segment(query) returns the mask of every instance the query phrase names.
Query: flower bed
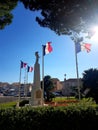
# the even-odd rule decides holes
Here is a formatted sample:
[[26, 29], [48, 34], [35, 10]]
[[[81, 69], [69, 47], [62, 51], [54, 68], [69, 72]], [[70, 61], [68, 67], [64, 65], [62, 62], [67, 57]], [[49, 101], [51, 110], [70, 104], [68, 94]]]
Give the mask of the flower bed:
[[62, 101], [54, 102], [56, 101], [49, 102], [45, 102], [45, 104], [47, 104], [49, 106], [68, 106], [68, 104], [73, 103], [78, 103], [78, 101], [76, 100], [65, 100], [67, 101]]

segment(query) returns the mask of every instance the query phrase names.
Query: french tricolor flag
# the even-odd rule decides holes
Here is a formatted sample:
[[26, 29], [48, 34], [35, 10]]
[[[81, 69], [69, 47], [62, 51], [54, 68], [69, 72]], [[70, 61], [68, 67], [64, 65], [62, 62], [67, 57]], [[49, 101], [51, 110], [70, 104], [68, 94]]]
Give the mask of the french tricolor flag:
[[43, 55], [45, 55], [52, 52], [53, 50], [52, 45], [51, 47], [51, 42], [47, 42], [46, 45], [43, 45]]
[[21, 68], [26, 68], [27, 65], [28, 64], [22, 61], [21, 62]]
[[27, 72], [32, 72], [33, 71], [33, 67], [28, 66], [27, 68]]
[[85, 51], [89, 52], [91, 51], [91, 44], [89, 43], [77, 43], [75, 44], [76, 46], [76, 53], [83, 51], [87, 50]]

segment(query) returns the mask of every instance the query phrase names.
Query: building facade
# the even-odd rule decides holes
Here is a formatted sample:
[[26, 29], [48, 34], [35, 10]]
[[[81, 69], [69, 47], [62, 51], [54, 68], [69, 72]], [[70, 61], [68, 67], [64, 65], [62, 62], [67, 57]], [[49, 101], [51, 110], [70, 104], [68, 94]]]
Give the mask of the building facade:
[[[71, 78], [66, 80], [66, 79], [65, 77], [64, 82], [62, 82], [62, 94], [65, 96], [74, 96], [78, 91], [77, 78]], [[79, 85], [80, 89], [82, 85], [82, 81], [80, 78], [79, 80]]]

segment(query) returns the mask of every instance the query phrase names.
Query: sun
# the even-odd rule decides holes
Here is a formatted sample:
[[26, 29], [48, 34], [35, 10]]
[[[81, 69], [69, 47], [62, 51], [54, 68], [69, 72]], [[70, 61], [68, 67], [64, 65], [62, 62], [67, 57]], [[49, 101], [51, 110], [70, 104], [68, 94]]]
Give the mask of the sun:
[[94, 41], [97, 41], [98, 43], [98, 26], [94, 27], [93, 30], [94, 34], [91, 39]]

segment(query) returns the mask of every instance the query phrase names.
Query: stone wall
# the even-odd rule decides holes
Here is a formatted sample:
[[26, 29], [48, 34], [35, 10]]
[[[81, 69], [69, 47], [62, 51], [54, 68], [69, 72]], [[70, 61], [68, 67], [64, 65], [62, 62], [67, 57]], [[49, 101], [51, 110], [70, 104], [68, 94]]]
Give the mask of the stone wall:
[[13, 101], [17, 101], [18, 99], [18, 97], [6, 96], [1, 96], [0, 99], [0, 103], [3, 103]]

